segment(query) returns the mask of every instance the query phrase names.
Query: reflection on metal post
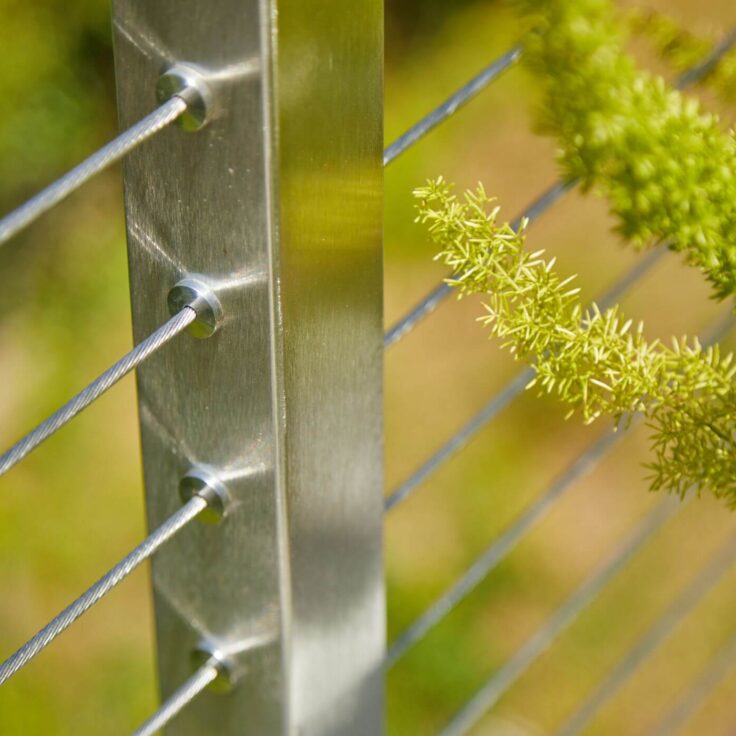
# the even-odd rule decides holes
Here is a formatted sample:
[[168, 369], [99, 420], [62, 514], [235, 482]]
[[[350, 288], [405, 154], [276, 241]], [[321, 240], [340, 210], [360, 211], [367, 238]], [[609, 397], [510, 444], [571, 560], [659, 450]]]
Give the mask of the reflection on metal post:
[[140, 339], [167, 317], [167, 292], [184, 279], [208, 285], [218, 296], [224, 314], [212, 336], [183, 336], [138, 371], [138, 390], [149, 525], [153, 528], [180, 506], [178, 482], [186, 474], [210, 477], [228, 491], [228, 509], [218, 524], [193, 524], [161, 551], [152, 564], [161, 695], [166, 698], [194, 673], [190, 653], [202, 639], [211, 642], [243, 671], [230, 694], [203, 693], [178, 715], [169, 732], [179, 734], [379, 734], [383, 725], [384, 598], [381, 551], [382, 479], [382, 262], [382, 2], [376, 0], [209, 0], [114, 0], [114, 30], [121, 125], [127, 125], [151, 108], [160, 76], [172, 68], [191, 70], [211, 97], [206, 125], [173, 127], [130, 156], [124, 170], [134, 332]]

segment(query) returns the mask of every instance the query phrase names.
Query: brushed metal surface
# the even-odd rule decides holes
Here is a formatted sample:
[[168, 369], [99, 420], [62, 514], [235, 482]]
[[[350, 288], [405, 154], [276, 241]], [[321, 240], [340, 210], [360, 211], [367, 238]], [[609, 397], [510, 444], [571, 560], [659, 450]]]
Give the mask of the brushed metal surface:
[[216, 85], [216, 119], [196, 133], [170, 128], [128, 159], [124, 168], [134, 333], [140, 338], [167, 317], [166, 294], [184, 275], [197, 274], [216, 287], [226, 314], [218, 333], [201, 341], [185, 335], [138, 371], [138, 390], [149, 525], [153, 527], [179, 507], [178, 481], [191, 466], [207, 468], [225, 482], [234, 504], [221, 524], [190, 526], [153, 561], [153, 577], [161, 690], [166, 698], [192, 674], [190, 652], [204, 635], [230, 654], [243, 650], [244, 675], [230, 695], [203, 693], [182, 712], [167, 732], [179, 734], [378, 734], [383, 728], [384, 601], [381, 544], [382, 486], [382, 274], [381, 251], [382, 181], [382, 2], [374, 0], [177, 0], [114, 0], [114, 34], [121, 126], [150, 110], [159, 74], [176, 62], [197, 64]]

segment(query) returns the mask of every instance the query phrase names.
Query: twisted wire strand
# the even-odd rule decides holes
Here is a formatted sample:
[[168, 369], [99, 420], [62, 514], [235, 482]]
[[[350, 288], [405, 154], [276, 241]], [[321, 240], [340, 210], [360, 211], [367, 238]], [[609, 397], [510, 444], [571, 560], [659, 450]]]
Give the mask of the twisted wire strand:
[[636, 529], [593, 574], [589, 576], [507, 663], [486, 682], [452, 719], [442, 731], [440, 736], [457, 736], [467, 733], [480, 719], [523, 674], [528, 668], [578, 616], [595, 598], [608, 583], [681, 506], [678, 499], [668, 498], [657, 505]]
[[179, 688], [168, 698], [152, 716], [133, 732], [132, 736], [152, 736], [161, 730], [174, 718], [210, 684], [218, 677], [218, 667], [215, 659], [212, 658], [206, 662]]
[[[534, 367], [528, 367], [520, 372], [505, 386], [467, 423], [394, 490], [390, 493], [385, 502], [385, 512], [389, 511], [408, 498], [427, 478], [456, 453], [466, 446], [469, 441], [504, 409], [509, 405], [514, 398], [522, 393], [535, 375]], [[602, 311], [619, 300], [621, 296], [636, 285], [662, 258], [666, 253], [666, 249], [661, 248], [649, 252], [610, 287], [597, 302]]]
[[96, 400], [111, 387], [185, 329], [196, 317], [196, 311], [191, 307], [187, 306], [171, 318], [75, 396], [0, 456], [0, 476], [5, 474], [32, 451]]
[[730, 569], [736, 561], [736, 535], [732, 535], [725, 546], [717, 553], [695, 579], [655, 623], [637, 642], [619, 662], [614, 669], [556, 733], [556, 736], [571, 736], [579, 733], [593, 718], [601, 708], [671, 634], [674, 630], [695, 607]]
[[687, 691], [678, 696], [674, 706], [654, 728], [648, 736], [672, 736], [682, 729], [703, 706], [717, 688], [736, 666], [736, 636], [735, 634], [722, 650], [718, 652], [705, 669], [695, 680]]
[[451, 116], [462, 106], [468, 102], [520, 59], [523, 52], [521, 45], [517, 45], [490, 64], [476, 76], [449, 97], [446, 101], [429, 113], [388, 147], [384, 151], [383, 164], [387, 166], [432, 130]]
[[203, 511], [208, 503], [201, 497], [195, 495], [151, 534], [145, 540], [42, 629], [4, 662], [0, 666], [0, 686], [27, 664], [84, 613], [108, 593], [168, 540], [184, 528]]
[[[429, 293], [390, 329], [384, 335], [384, 349], [392, 346], [412, 331], [422, 319], [430, 314], [448, 297], [452, 290], [444, 281]], [[736, 43], [736, 29], [731, 31], [721, 43], [717, 45], [703, 62], [680, 76], [675, 85], [678, 90], [683, 90], [701, 81], [714, 69], [726, 53], [730, 51]], [[540, 214], [561, 199], [562, 195], [576, 186], [580, 182], [578, 178], [566, 182], [559, 182], [538, 198], [535, 204], [528, 208], [526, 216], [532, 221]], [[545, 197], [551, 197], [541, 211], [534, 213], [535, 207], [545, 200]], [[514, 229], [518, 229], [519, 217], [512, 225]]]
[[123, 157], [133, 149], [177, 119], [186, 109], [187, 103], [179, 97], [172, 97], [151, 113], [107, 144], [19, 207], [0, 220], [0, 246], [84, 184], [95, 175]]

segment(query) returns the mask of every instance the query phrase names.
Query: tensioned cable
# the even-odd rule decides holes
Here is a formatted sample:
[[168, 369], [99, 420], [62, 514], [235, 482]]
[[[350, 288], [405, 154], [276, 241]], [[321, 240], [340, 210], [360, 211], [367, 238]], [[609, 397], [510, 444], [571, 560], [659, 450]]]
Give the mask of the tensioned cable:
[[194, 520], [207, 506], [207, 502], [201, 496], [195, 495], [151, 534], [145, 540], [57, 616], [31, 639], [0, 665], [0, 686], [4, 683], [51, 643], [60, 634], [148, 558], [167, 541]]
[[556, 736], [571, 736], [579, 733], [593, 718], [601, 708], [635, 672], [638, 668], [668, 637], [681, 622], [729, 570], [736, 561], [736, 535], [732, 535], [725, 546], [712, 559], [706, 567], [666, 611], [623, 658], [614, 669], [556, 733]]
[[499, 58], [495, 60], [439, 106], [432, 111], [385, 149], [383, 161], [385, 167], [432, 130], [451, 116], [462, 106], [468, 102], [521, 58], [524, 49], [518, 44]]
[[[622, 431], [604, 435], [586, 449], [544, 494], [527, 509], [522, 515], [482, 552], [456, 582], [427, 608], [423, 614], [399, 636], [389, 649], [385, 662], [386, 668], [390, 668], [415, 644], [449, 613], [487, 577], [533, 526], [538, 521], [561, 499], [577, 480], [594, 468], [601, 459], [625, 435]], [[733, 316], [729, 309], [729, 313], [709, 330], [704, 340], [706, 347], [722, 338], [733, 327]], [[637, 415], [632, 421], [640, 421], [641, 417]], [[608, 295], [613, 296], [614, 288]]]
[[[624, 434], [620, 432], [605, 435], [588, 448], [543, 496], [537, 501], [475, 560], [469, 569], [404, 632], [397, 639], [389, 650], [386, 660], [386, 667], [390, 667], [414, 645], [420, 640], [462, 600], [474, 590], [477, 586], [502, 560], [535, 523], [541, 519], [565, 494], [581, 476], [590, 471]], [[730, 314], [726, 323], [731, 324]]]
[[598, 570], [586, 579], [583, 583], [505, 665], [488, 680], [452, 719], [442, 731], [440, 736], [457, 736], [467, 733], [480, 719], [523, 674], [529, 667], [577, 617], [608, 583], [680, 507], [679, 500], [670, 498], [659, 503], [637, 528], [616, 550]]
[[[419, 486], [425, 480], [447, 460], [466, 445], [470, 440], [505, 408], [517, 396], [522, 393], [535, 375], [534, 367], [530, 367], [523, 370], [495, 395], [491, 399], [481, 410], [399, 486], [389, 495], [385, 502], [385, 511], [389, 511], [410, 496]], [[619, 279], [609, 289], [597, 302], [602, 311], [614, 303], [648, 273], [667, 251], [663, 247], [650, 252], [640, 260]]]
[[194, 308], [186, 306], [140, 343], [69, 401], [20, 440], [0, 457], [0, 476], [7, 472], [38, 446], [91, 404], [116, 383], [184, 330], [197, 316]]
[[687, 690], [677, 697], [674, 707], [664, 716], [649, 734], [649, 736], [672, 736], [685, 726], [696, 713], [700, 710], [711, 695], [736, 666], [736, 635], [734, 635], [724, 648], [720, 650]]
[[623, 436], [623, 432], [606, 433], [579, 456], [563, 475], [520, 517], [486, 548], [458, 580], [427, 609], [407, 630], [400, 634], [390, 648], [386, 658], [386, 666], [390, 667], [447, 615], [487, 577], [536, 523], [574, 486], [575, 482], [592, 470], [604, 456]]
[[216, 660], [212, 658], [206, 662], [178, 689], [171, 695], [149, 719], [133, 732], [132, 736], [153, 736], [163, 728], [174, 718], [211, 683], [218, 677], [218, 669]]
[[[462, 106], [468, 102], [517, 62], [523, 54], [523, 46], [519, 44], [492, 62], [476, 76], [397, 139], [384, 150], [383, 162], [386, 167], [435, 128], [450, 117]], [[692, 85], [707, 75], [734, 43], [733, 33], [721, 43], [704, 62], [684, 74], [678, 81], [678, 86], [683, 88]]]
[[73, 192], [95, 175], [123, 157], [140, 144], [176, 120], [187, 109], [187, 102], [176, 96], [168, 100], [151, 113], [90, 156], [56, 181], [0, 220], [0, 246]]
[[[384, 337], [384, 348], [388, 348], [400, 340], [417, 326], [420, 321], [436, 309], [449, 295], [452, 289], [444, 282], [436, 287], [392, 327], [387, 331]], [[736, 42], [736, 30], [732, 30], [722, 42], [715, 47], [711, 53], [702, 63], [680, 76], [675, 85], [677, 89], [682, 90], [700, 81], [711, 72], [725, 54], [729, 52]], [[566, 183], [559, 182], [538, 199], [536, 205], [554, 192], [554, 196], [537, 215], [559, 200], [565, 192], [570, 191], [580, 180], [574, 179]], [[529, 217], [535, 205], [531, 205], [526, 214], [530, 221], [535, 217]], [[514, 229], [518, 229], [519, 217], [513, 224]]]

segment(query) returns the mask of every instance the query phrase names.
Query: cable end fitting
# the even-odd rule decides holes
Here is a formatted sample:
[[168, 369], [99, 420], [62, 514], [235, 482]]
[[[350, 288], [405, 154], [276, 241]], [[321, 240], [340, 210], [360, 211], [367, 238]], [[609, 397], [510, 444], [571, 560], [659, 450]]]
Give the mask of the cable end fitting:
[[185, 504], [195, 496], [199, 496], [206, 501], [207, 506], [197, 517], [201, 522], [209, 524], [217, 524], [226, 516], [231, 500], [230, 495], [225, 485], [215, 476], [204, 468], [191, 468], [181, 480], [179, 486], [179, 492], [182, 500]]
[[204, 666], [212, 666], [217, 672], [217, 676], [208, 687], [209, 691], [227, 694], [233, 690], [239, 677], [235, 664], [225, 653], [212, 642], [207, 640], [202, 640], [192, 652], [192, 661], [196, 670]]
[[180, 280], [170, 291], [167, 298], [168, 309], [172, 317], [188, 306], [195, 311], [196, 317], [188, 329], [193, 336], [199, 338], [207, 338], [214, 334], [220, 327], [224, 319], [224, 312], [221, 302], [211, 287], [200, 278], [192, 276]]
[[156, 84], [156, 93], [158, 102], [163, 103], [175, 96], [180, 98], [186, 103], [187, 107], [178, 120], [180, 127], [188, 131], [197, 131], [206, 125], [214, 116], [215, 102], [213, 91], [202, 70], [194, 65], [179, 62], [163, 73]]

